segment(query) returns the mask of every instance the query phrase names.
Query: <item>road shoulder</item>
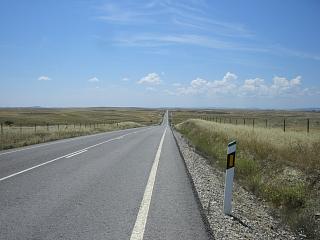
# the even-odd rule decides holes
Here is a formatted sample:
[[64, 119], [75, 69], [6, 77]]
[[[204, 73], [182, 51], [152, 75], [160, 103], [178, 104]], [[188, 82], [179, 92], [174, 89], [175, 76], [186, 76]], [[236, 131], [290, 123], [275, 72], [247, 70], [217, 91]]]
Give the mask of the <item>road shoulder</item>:
[[150, 239], [154, 240], [159, 239], [185, 239], [183, 240], [192, 239], [204, 240], [211, 239], [203, 222], [200, 211], [187, 175], [183, 160], [182, 160], [172, 134], [171, 129], [168, 128], [163, 145], [163, 149], [161, 155], [155, 183], [145, 232], [144, 239]]
[[224, 173], [210, 166], [206, 159], [198, 154], [188, 143], [181, 134], [173, 130], [176, 141], [184, 160], [188, 171], [194, 185], [195, 190], [200, 202], [201, 207], [209, 224], [215, 238], [220, 239], [296, 239], [296, 237], [287, 227], [282, 225], [280, 221], [272, 216], [270, 208], [260, 200], [237, 184], [236, 183], [234, 188], [233, 213], [234, 217], [225, 216], [222, 208], [223, 204], [224, 182]]

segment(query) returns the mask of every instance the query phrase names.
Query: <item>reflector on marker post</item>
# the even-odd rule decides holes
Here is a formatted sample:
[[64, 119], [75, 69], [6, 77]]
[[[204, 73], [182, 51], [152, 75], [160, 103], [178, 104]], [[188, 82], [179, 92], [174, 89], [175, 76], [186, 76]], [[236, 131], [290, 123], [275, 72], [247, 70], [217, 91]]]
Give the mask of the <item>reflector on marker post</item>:
[[235, 163], [236, 145], [236, 141], [233, 141], [228, 144], [227, 155], [227, 164], [225, 180], [224, 202], [224, 212], [227, 216], [231, 214], [232, 206], [232, 191], [233, 187], [234, 169]]

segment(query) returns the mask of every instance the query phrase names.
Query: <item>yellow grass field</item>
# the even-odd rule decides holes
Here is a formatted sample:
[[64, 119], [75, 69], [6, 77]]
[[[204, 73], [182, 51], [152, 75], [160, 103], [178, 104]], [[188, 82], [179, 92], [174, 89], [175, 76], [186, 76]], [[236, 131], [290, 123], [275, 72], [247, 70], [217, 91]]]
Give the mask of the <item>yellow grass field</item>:
[[2, 126], [0, 134], [0, 150], [30, 145], [60, 139], [86, 135], [102, 132], [159, 124], [162, 119], [164, 111], [158, 110], [131, 108], [72, 108], [54, 109], [32, 108], [12, 108], [8, 109], [0, 109], [0, 122]]

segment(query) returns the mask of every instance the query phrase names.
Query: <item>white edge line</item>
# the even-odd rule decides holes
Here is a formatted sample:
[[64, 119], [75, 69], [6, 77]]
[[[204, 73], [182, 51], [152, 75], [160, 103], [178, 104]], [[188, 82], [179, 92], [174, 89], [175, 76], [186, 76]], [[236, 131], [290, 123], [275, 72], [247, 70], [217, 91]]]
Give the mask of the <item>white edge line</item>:
[[[82, 151], [86, 151], [91, 148], [98, 146], [102, 144], [116, 140], [122, 139], [118, 137], [115, 138], [111, 139], [102, 142], [85, 148], [68, 154], [64, 155], [54, 159], [48, 161], [32, 167], [26, 169], [12, 174], [2, 178], [0, 178], [0, 182], [10, 178], [18, 175], [29, 171], [45, 165], [56, 161], [63, 158], [67, 158], [67, 157], [76, 153], [78, 153]], [[132, 134], [133, 133], [128, 133], [126, 134], [119, 136], [122, 137]], [[150, 126], [150, 128], [139, 131], [137, 132], [142, 132], [147, 130], [151, 128]]]
[[130, 240], [143, 240], [144, 233], [147, 219], [150, 205], [152, 196], [153, 189], [156, 177], [157, 170], [160, 158], [163, 143], [164, 139], [167, 129], [167, 127], [166, 127], [161, 139], [160, 142], [155, 158], [153, 165], [151, 169], [147, 184], [145, 190], [141, 204], [139, 210], [133, 230], [131, 235]]

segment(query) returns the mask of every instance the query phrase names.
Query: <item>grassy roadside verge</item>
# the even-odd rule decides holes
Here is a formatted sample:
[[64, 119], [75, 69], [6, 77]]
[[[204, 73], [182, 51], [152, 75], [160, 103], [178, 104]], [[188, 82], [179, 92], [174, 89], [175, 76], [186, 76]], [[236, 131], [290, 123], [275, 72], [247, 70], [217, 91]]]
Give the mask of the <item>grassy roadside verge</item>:
[[55, 130], [47, 131], [45, 127], [39, 127], [36, 133], [32, 131], [19, 133], [19, 131], [10, 131], [0, 136], [0, 150], [2, 150], [42, 143], [50, 141], [81, 136], [94, 134], [99, 133], [131, 128], [135, 128], [145, 126], [145, 125], [133, 122], [121, 122], [119, 123], [100, 125], [96, 127], [84, 128], [85, 127], [79, 128], [74, 128], [70, 127], [68, 128], [61, 126], [61, 130]]
[[253, 129], [245, 126], [236, 126], [229, 124], [222, 124], [201, 120], [192, 119], [176, 125], [177, 130], [190, 140], [195, 147], [209, 157], [212, 164], [224, 170], [226, 162], [226, 145], [231, 140], [236, 139], [238, 142], [236, 169], [236, 180], [247, 189], [253, 192], [258, 196], [268, 201], [281, 215], [284, 221], [288, 223], [296, 231], [302, 231], [310, 238], [319, 239], [319, 219], [317, 219], [317, 214], [320, 210], [320, 187], [319, 183], [320, 177], [320, 161], [319, 157], [320, 151], [320, 136], [316, 134], [307, 135], [302, 133], [283, 133], [277, 130], [258, 128]]

